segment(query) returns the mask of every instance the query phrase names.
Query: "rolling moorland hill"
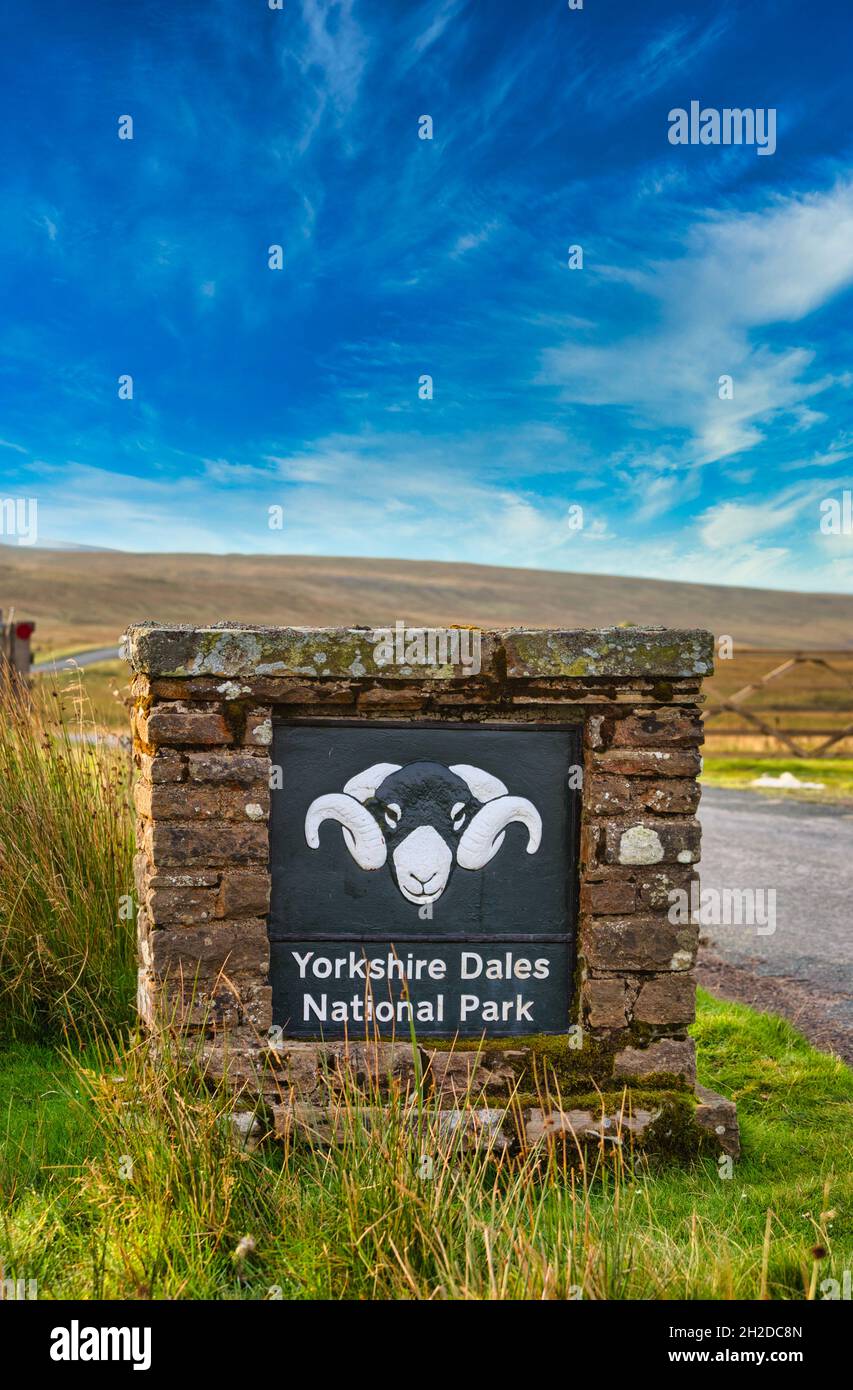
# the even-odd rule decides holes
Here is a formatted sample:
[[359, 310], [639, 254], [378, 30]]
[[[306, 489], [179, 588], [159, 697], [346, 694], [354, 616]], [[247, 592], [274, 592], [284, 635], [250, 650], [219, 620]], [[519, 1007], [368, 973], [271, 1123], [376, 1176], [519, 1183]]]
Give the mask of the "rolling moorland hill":
[[579, 627], [625, 623], [704, 627], [752, 647], [853, 648], [853, 596], [803, 593], [584, 574], [443, 563], [322, 557], [128, 553], [112, 550], [50, 550], [4, 545], [0, 547], [0, 609], [37, 622], [35, 657], [115, 644], [128, 622], [143, 619], [204, 623], [227, 619], [259, 623], [392, 625], [396, 619], [434, 625], [462, 622], [488, 627], [517, 625]]

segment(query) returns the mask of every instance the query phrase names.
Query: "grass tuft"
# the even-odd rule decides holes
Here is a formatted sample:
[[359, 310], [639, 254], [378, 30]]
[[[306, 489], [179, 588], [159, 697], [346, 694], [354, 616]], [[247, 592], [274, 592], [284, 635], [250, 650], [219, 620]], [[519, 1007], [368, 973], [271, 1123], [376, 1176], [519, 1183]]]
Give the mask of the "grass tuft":
[[129, 759], [126, 750], [104, 744], [94, 729], [82, 690], [62, 698], [55, 688], [30, 698], [25, 691], [4, 693], [0, 716], [0, 1038], [35, 1039], [86, 1038], [128, 1025], [131, 1013], [135, 951], [132, 890], [133, 829], [129, 809]]

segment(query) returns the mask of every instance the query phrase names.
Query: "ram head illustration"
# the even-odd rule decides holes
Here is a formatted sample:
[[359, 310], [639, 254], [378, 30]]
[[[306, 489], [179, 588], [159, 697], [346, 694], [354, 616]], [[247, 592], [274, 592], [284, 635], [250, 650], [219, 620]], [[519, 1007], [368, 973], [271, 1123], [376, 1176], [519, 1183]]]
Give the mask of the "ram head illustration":
[[422, 761], [402, 765], [380, 761], [347, 780], [342, 791], [321, 795], [311, 803], [305, 818], [305, 837], [310, 848], [319, 849], [319, 829], [324, 820], [335, 820], [341, 825], [345, 844], [356, 864], [371, 872], [389, 865], [394, 883], [407, 900], [419, 906], [435, 902], [445, 890], [455, 866], [471, 871], [481, 870], [500, 850], [508, 825], [520, 821], [528, 830], [527, 854], [534, 854], [540, 845], [542, 829], [541, 815], [529, 799], [509, 794], [502, 780], [475, 766]]

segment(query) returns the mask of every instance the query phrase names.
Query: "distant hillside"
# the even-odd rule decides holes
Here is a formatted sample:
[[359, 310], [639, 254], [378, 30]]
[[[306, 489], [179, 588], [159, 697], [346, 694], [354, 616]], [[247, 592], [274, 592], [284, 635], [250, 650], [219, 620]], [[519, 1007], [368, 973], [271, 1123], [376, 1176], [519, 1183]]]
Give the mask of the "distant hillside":
[[0, 547], [0, 607], [37, 620], [36, 649], [42, 653], [114, 644], [128, 622], [145, 618], [203, 623], [224, 619], [283, 624], [388, 624], [399, 618], [416, 623], [470, 622], [484, 626], [599, 626], [623, 623], [701, 626], [751, 646], [853, 647], [853, 596], [797, 593], [618, 577], [442, 563], [317, 557], [123, 553], [118, 551], [51, 551], [4, 545]]

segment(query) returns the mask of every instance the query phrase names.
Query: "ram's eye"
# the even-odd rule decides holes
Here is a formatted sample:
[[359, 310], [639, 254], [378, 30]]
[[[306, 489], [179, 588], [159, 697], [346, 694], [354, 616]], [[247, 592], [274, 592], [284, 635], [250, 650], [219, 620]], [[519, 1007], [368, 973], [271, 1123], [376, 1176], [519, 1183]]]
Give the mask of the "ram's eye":
[[399, 805], [395, 803], [390, 803], [385, 810], [385, 820], [388, 826], [393, 829], [398, 825], [401, 817], [401, 809]]
[[464, 807], [464, 803], [459, 802], [454, 804], [450, 814], [454, 830], [460, 830], [465, 821], [466, 815]]

